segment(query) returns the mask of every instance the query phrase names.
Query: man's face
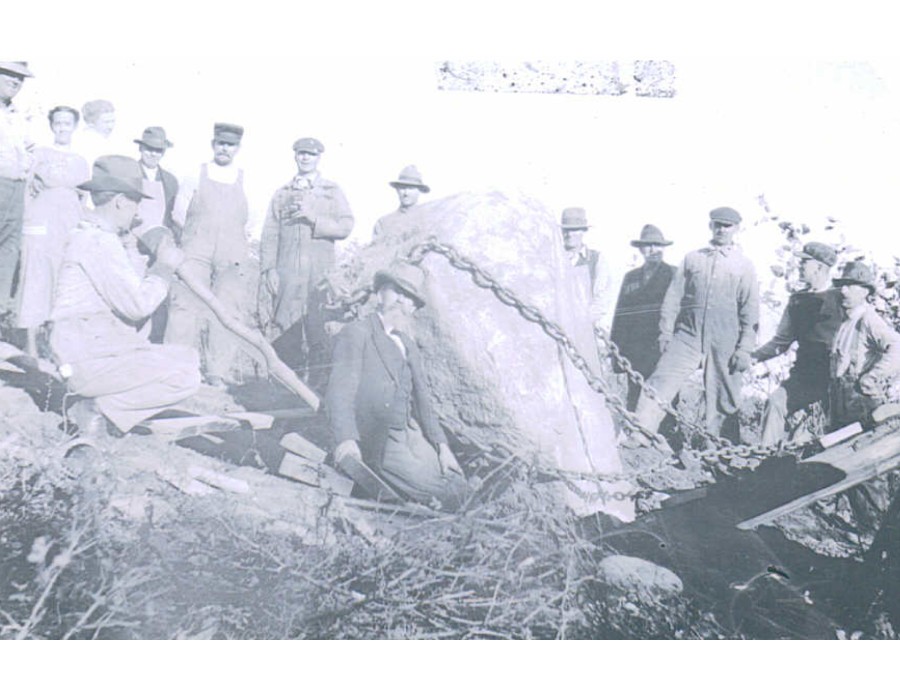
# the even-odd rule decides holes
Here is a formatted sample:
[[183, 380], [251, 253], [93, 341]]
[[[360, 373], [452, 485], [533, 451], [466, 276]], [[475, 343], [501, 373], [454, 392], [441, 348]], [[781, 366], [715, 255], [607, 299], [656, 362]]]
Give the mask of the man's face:
[[587, 228], [580, 228], [578, 229], [563, 229], [563, 236], [564, 246], [567, 251], [579, 251], [583, 245], [583, 238]]
[[213, 139], [212, 144], [214, 155], [214, 161], [221, 166], [228, 166], [233, 160], [241, 145], [218, 139]]
[[165, 153], [165, 149], [152, 147], [145, 145], [140, 145], [140, 159], [142, 164], [146, 167], [152, 169], [157, 167], [161, 159]]
[[124, 195], [125, 194], [121, 194], [115, 198], [117, 215], [116, 220], [117, 225], [122, 232], [128, 231], [136, 226], [140, 221], [137, 214], [138, 210], [139, 202]]
[[421, 192], [420, 189], [414, 186], [396, 186], [396, 189], [401, 208], [409, 208], [413, 206], [417, 203]]
[[112, 133], [116, 120], [115, 112], [105, 112], [98, 117], [94, 125], [94, 129], [101, 134], [107, 137]]
[[295, 160], [298, 169], [298, 173], [302, 175], [307, 175], [316, 171], [320, 158], [320, 154], [313, 152], [300, 150], [295, 152]]
[[664, 246], [657, 244], [647, 244], [639, 247], [639, 250], [644, 259], [645, 263], [649, 265], [662, 263]]
[[827, 277], [830, 270], [828, 266], [812, 258], [803, 258], [800, 263], [800, 280], [807, 285], [813, 287], [817, 287], [821, 285]]
[[408, 295], [401, 291], [392, 284], [387, 283], [379, 291], [380, 310], [385, 319], [396, 328], [405, 331], [411, 327], [413, 320], [413, 315], [417, 308], [416, 302]]
[[723, 246], [731, 244], [735, 233], [737, 232], [739, 225], [719, 220], [710, 222], [710, 228], [713, 234], [712, 243], [716, 245]]
[[855, 284], [841, 285], [842, 305], [843, 309], [848, 313], [854, 309], [862, 305], [866, 302], [869, 295], [869, 291], [867, 287]]
[[24, 79], [23, 77], [3, 72], [0, 72], [0, 100], [9, 101], [15, 97], [21, 89]]
[[57, 145], [68, 145], [71, 143], [72, 135], [75, 129], [75, 119], [73, 113], [66, 111], [57, 111], [53, 116], [53, 120], [51, 125], [51, 129], [54, 134], [54, 140]]

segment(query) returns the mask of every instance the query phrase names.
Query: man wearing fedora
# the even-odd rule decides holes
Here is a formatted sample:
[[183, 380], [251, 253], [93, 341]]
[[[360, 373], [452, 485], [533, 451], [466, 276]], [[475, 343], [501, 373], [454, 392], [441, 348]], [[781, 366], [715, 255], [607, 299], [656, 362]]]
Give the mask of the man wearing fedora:
[[376, 274], [374, 279], [377, 307], [376, 312], [342, 328], [336, 340], [332, 370], [326, 395], [327, 411], [335, 443], [334, 462], [372, 496], [384, 498], [385, 487], [400, 497], [427, 504], [436, 500], [444, 509], [453, 510], [463, 502], [467, 488], [464, 476], [433, 410], [421, 356], [415, 342], [407, 332], [413, 327], [413, 312], [426, 304], [423, 270], [416, 266], [397, 261], [393, 266]]
[[0, 62], [0, 316], [14, 309], [13, 286], [20, 255], [27, 178], [32, 165], [34, 145], [29, 132], [29, 124], [13, 103], [26, 78], [33, 77], [26, 62]]
[[[236, 316], [243, 317], [249, 314], [248, 289], [249, 243], [251, 220], [244, 184], [244, 172], [234, 161], [240, 147], [244, 131], [243, 127], [228, 123], [215, 123], [213, 131], [213, 160], [201, 165], [199, 179], [187, 178], [183, 181], [174, 205], [173, 218], [182, 228], [180, 244], [185, 254], [185, 268], [195, 277], [204, 279], [214, 296]], [[170, 298], [165, 343], [193, 346], [201, 352], [207, 382], [221, 388], [234, 381], [239, 352], [242, 346], [238, 340], [187, 287], [175, 282]]]
[[[662, 260], [665, 247], [672, 244], [655, 225], [648, 224], [641, 229], [640, 238], [630, 243], [639, 250], [644, 262], [641, 266], [628, 272], [623, 279], [616, 306], [611, 331], [611, 339], [636, 371], [646, 378], [652, 374], [660, 358], [659, 340], [661, 309], [665, 295], [676, 269]], [[628, 378], [627, 406], [630, 411], [635, 408], [640, 391], [638, 384]], [[614, 364], [616, 371], [622, 373], [621, 368]]]
[[324, 296], [322, 281], [335, 264], [335, 241], [347, 238], [354, 227], [354, 218], [346, 198], [338, 184], [321, 176], [317, 168], [325, 146], [316, 138], [302, 137], [292, 143], [297, 172], [293, 179], [275, 192], [271, 200], [262, 233], [260, 252], [260, 315], [268, 338], [280, 338], [273, 346], [288, 365], [297, 370], [305, 370], [312, 387], [323, 386], [327, 379], [327, 366], [330, 356], [330, 340], [325, 331]]
[[143, 420], [192, 396], [200, 385], [199, 357], [192, 348], [149, 344], [145, 331], [136, 330], [166, 297], [174, 272], [184, 258], [171, 239], [162, 235], [153, 246], [153, 261], [145, 275], [138, 272], [122, 241], [132, 234], [140, 201], [145, 198], [139, 176], [127, 177], [117, 158], [134, 167], [137, 163], [127, 158], [100, 157], [95, 163], [92, 178], [78, 187], [90, 193], [94, 207], [71, 233], [61, 268], [51, 317], [52, 325], [50, 343], [61, 374], [66, 378], [71, 391], [90, 400], [78, 402], [73, 417], [84, 434], [95, 433], [102, 413], [120, 432], [127, 432]]
[[[709, 225], [713, 237], [708, 247], [688, 253], [676, 271], [665, 297], [661, 312], [659, 346], [662, 354], [656, 368], [647, 383], [655, 392], [658, 400], [642, 392], [635, 411], [637, 420], [652, 432], [656, 432], [665, 413], [660, 403], [670, 403], [693, 372], [702, 367], [706, 428], [710, 433], [727, 437], [737, 444], [739, 440], [738, 414], [741, 402], [742, 373], [749, 368], [758, 328], [759, 300], [757, 279], [753, 264], [732, 241], [741, 224], [741, 215], [732, 208], [722, 207], [711, 210]], [[630, 445], [644, 444], [642, 436], [634, 435]]]
[[592, 324], [607, 328], [610, 316], [613, 296], [612, 276], [606, 261], [601, 253], [586, 246], [584, 242], [584, 235], [590, 227], [588, 223], [585, 210], [577, 206], [563, 210], [561, 218], [561, 227], [565, 252], [575, 275], [577, 289], [581, 297], [582, 304], [588, 308]]
[[865, 418], [877, 407], [886, 402], [895, 400], [898, 394], [897, 381], [900, 376], [900, 335], [880, 316], [869, 301], [876, 291], [875, 277], [871, 269], [862, 262], [853, 261], [846, 264], [840, 277], [832, 282], [839, 289], [844, 318], [836, 333], [831, 349], [829, 396], [829, 426], [832, 431]]
[[767, 399], [762, 419], [760, 443], [767, 447], [784, 439], [786, 422], [791, 415], [818, 403], [824, 408], [827, 404], [831, 344], [843, 317], [840, 292], [831, 286], [830, 273], [838, 258], [834, 248], [821, 242], [810, 242], [804, 245], [800, 255], [800, 280], [805, 286], [802, 290], [792, 293], [772, 339], [751, 354], [753, 362], [764, 362], [784, 353], [796, 344], [797, 348], [796, 356], [788, 377]]
[[409, 165], [402, 170], [396, 180], [390, 181], [389, 185], [395, 189], [399, 200], [399, 209], [382, 217], [376, 222], [373, 232], [373, 240], [381, 239], [401, 240], [419, 228], [415, 216], [410, 214], [418, 202], [421, 193], [430, 193], [430, 187], [424, 183], [421, 175], [415, 165]]

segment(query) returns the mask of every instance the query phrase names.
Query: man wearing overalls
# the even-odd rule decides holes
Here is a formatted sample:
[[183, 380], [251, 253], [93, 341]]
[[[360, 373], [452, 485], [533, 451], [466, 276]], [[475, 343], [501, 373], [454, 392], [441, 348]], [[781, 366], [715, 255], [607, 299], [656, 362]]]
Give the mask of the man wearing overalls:
[[[186, 258], [181, 270], [207, 282], [211, 291], [234, 315], [241, 316], [247, 313], [247, 284], [246, 275], [249, 258], [248, 232], [249, 208], [244, 188], [244, 171], [234, 164], [234, 158], [240, 147], [243, 131], [241, 126], [217, 122], [214, 127], [213, 147], [214, 161], [202, 165], [198, 182], [184, 180], [174, 211], [175, 222], [183, 225], [181, 246]], [[176, 282], [172, 288], [165, 342], [193, 346], [200, 350], [206, 379], [211, 385], [222, 386], [235, 380], [235, 364], [240, 343], [184, 285]]]

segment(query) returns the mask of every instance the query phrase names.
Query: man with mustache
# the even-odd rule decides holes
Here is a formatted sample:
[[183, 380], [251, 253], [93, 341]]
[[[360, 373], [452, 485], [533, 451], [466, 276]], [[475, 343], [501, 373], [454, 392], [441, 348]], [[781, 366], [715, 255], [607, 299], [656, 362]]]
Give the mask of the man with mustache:
[[399, 202], [398, 209], [380, 218], [374, 226], [372, 238], [393, 241], [402, 241], [419, 229], [418, 216], [411, 214], [418, 202], [420, 195], [430, 193], [430, 187], [425, 184], [417, 168], [413, 165], [409, 165], [402, 170], [397, 178], [388, 184], [396, 190]]

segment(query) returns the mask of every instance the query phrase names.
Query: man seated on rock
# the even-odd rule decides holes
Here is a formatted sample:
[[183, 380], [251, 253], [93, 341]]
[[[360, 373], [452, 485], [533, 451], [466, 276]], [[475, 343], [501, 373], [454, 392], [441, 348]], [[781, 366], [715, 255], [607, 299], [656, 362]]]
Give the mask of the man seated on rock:
[[831, 270], [837, 259], [836, 252], [831, 246], [818, 242], [808, 242], [803, 248], [800, 258], [800, 279], [807, 287], [792, 294], [773, 338], [750, 354], [753, 362], [764, 362], [784, 353], [793, 345], [797, 344], [796, 358], [788, 377], [767, 399], [762, 421], [760, 443], [765, 446], [773, 445], [784, 438], [786, 419], [793, 414], [819, 402], [824, 408], [828, 393], [830, 350], [835, 333], [843, 318], [840, 291], [829, 286]]
[[171, 279], [184, 256], [171, 239], [157, 233], [168, 231], [161, 227], [146, 232], [145, 243], [152, 232], [161, 237], [155, 248], [155, 257], [146, 274], [142, 274], [126, 249], [140, 201], [145, 198], [139, 179], [128, 179], [102, 167], [102, 157], [95, 166], [92, 178], [77, 187], [90, 193], [94, 208], [71, 233], [59, 277], [52, 315], [51, 346], [60, 371], [72, 392], [93, 400], [76, 402], [71, 415], [83, 434], [102, 434], [103, 414], [120, 432], [129, 432], [136, 424], [192, 396], [200, 386], [199, 357], [194, 349], [182, 346], [150, 344], [146, 331], [138, 329], [167, 296]]
[[868, 300], [875, 292], [875, 278], [870, 268], [857, 260], [846, 265], [840, 278], [834, 280], [833, 284], [840, 289], [844, 319], [835, 336], [831, 352], [831, 378], [829, 386], [829, 426], [832, 431], [865, 418], [878, 406], [895, 399], [897, 381], [900, 376], [900, 335], [879, 316]]
[[425, 304], [424, 275], [420, 267], [398, 262], [389, 269], [376, 273], [373, 286], [378, 299], [376, 312], [344, 327], [337, 337], [331, 374], [326, 395], [328, 415], [336, 446], [334, 461], [371, 495], [379, 497], [380, 490], [367, 485], [365, 475], [373, 473], [403, 497], [427, 504], [437, 501], [445, 510], [457, 509], [463, 501], [467, 488], [465, 479], [433, 410], [419, 350], [407, 332], [413, 326], [412, 313]]

